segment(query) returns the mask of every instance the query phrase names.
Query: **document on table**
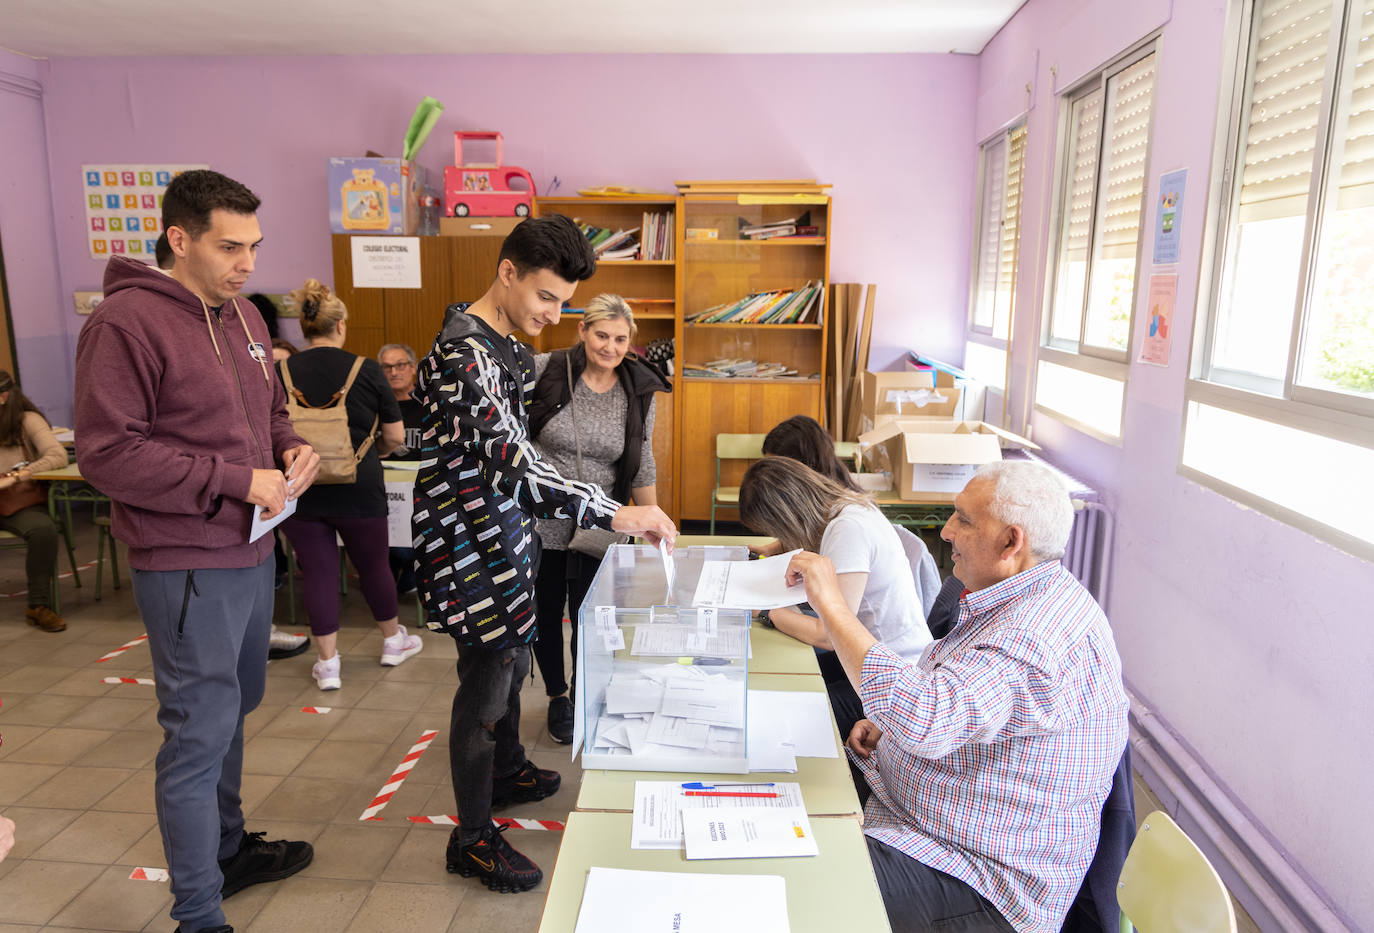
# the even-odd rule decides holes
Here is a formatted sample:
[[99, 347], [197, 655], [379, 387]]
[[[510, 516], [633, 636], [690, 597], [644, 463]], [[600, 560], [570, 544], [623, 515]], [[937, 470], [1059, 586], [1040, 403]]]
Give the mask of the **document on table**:
[[632, 655], [644, 657], [674, 657], [700, 655], [729, 659], [743, 657], [747, 649], [747, 626], [718, 627], [716, 637], [710, 638], [701, 634], [695, 624], [656, 623], [636, 625], [631, 650]]
[[803, 807], [776, 809], [751, 806], [739, 806], [712, 810], [690, 809], [681, 813], [686, 859], [707, 859], [801, 857], [818, 855], [818, 847], [807, 815]]
[[671, 931], [678, 933], [789, 933], [785, 881], [777, 875], [733, 875], [657, 872], [591, 867], [588, 875], [574, 933], [601, 933], [606, 930]]
[[252, 521], [250, 528], [249, 543], [254, 542], [283, 521], [295, 513], [299, 499], [287, 499], [284, 508], [272, 518], [262, 519], [263, 508], [260, 504], [254, 506]]
[[725, 791], [778, 793], [777, 798], [745, 798], [686, 796], [680, 782], [662, 781], [636, 781], [635, 788], [631, 849], [680, 849], [684, 842], [682, 815], [687, 810], [717, 810], [736, 807], [747, 802], [753, 807], [784, 811], [799, 809], [805, 813], [800, 784], [793, 782], [751, 785], [733, 782], [718, 789]]
[[786, 568], [799, 549], [779, 555], [754, 561], [704, 561], [693, 601], [693, 606], [703, 606], [757, 610], [773, 609], [794, 605], [806, 601], [804, 584], [798, 583], [790, 586], [786, 585]]
[[833, 726], [833, 717], [826, 694], [821, 692], [748, 690], [751, 767], [754, 749], [753, 728], [755, 723], [784, 723], [788, 731], [792, 752], [798, 757], [814, 757], [835, 758], [839, 757]]

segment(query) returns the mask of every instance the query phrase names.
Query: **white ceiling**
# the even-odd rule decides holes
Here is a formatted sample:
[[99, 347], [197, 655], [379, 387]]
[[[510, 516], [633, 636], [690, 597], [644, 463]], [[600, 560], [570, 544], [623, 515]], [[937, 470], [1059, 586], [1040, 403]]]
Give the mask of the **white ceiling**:
[[977, 53], [1025, 0], [609, 0], [400, 0], [0, 0], [0, 46], [33, 57], [240, 55], [559, 53]]

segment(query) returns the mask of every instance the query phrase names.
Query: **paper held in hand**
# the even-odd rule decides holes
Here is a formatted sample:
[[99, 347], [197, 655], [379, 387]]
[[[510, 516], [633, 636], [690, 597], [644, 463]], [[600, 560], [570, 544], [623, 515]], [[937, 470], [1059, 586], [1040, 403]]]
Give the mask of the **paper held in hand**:
[[760, 560], [730, 561], [707, 560], [703, 564], [693, 601], [693, 606], [699, 606], [753, 610], [769, 610], [798, 604], [806, 600], [804, 584], [799, 583], [789, 586], [786, 582], [786, 570], [793, 556], [799, 553], [800, 549]]
[[249, 543], [254, 542], [296, 512], [298, 499], [287, 499], [285, 506], [281, 511], [272, 517], [264, 520], [262, 516], [264, 510], [261, 505], [254, 505], [252, 521], [249, 537]]

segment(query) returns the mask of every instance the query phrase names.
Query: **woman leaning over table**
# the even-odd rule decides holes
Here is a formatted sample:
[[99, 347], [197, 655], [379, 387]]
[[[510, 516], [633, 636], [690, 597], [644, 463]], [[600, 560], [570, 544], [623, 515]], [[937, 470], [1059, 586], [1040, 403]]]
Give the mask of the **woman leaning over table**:
[[22, 538], [27, 544], [26, 570], [28, 582], [26, 619], [47, 633], [63, 631], [67, 625], [51, 606], [52, 583], [56, 571], [59, 531], [47, 512], [45, 491], [30, 479], [32, 474], [61, 468], [68, 464], [67, 452], [56, 439], [46, 418], [18, 387], [10, 373], [0, 369], [0, 484], [0, 529]]
[[[631, 309], [620, 296], [604, 294], [590, 300], [578, 328], [578, 341], [569, 348], [535, 356], [536, 382], [530, 409], [530, 432], [539, 453], [565, 477], [598, 484], [621, 504], [657, 505], [652, 440], [654, 425], [654, 393], [672, 391], [660, 372], [630, 351], [637, 329]], [[562, 628], [565, 601], [572, 624], [571, 651], [575, 660], [578, 611], [598, 567], [598, 559], [570, 549], [575, 527], [571, 519], [539, 519], [536, 524], [543, 551], [536, 582], [538, 636], [533, 650], [549, 697], [548, 729], [555, 742], [571, 743], [573, 732], [573, 703], [565, 673]], [[574, 388], [569, 391], [569, 363]]]

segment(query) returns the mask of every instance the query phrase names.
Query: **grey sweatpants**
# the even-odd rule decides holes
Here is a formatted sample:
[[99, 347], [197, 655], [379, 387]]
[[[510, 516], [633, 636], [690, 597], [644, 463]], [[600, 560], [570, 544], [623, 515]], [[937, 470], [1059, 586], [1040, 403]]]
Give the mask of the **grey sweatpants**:
[[263, 698], [273, 601], [274, 565], [270, 558], [252, 568], [179, 571], [133, 571], [133, 592], [149, 636], [159, 708], [158, 719], [165, 737], [156, 759], [156, 809], [174, 896], [172, 915], [185, 931], [225, 924], [220, 893], [223, 881], [218, 862], [238, 851], [244, 827], [240, 796], [244, 718]]

